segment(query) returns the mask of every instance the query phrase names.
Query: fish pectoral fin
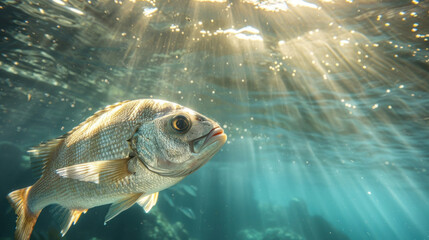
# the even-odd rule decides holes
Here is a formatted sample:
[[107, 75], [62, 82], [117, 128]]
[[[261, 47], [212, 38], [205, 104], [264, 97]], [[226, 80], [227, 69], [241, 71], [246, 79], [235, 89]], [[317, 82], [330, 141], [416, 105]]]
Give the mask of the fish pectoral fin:
[[69, 209], [63, 217], [61, 224], [61, 234], [63, 238], [67, 232], [72, 224], [75, 225], [82, 213], [86, 213], [88, 209]]
[[108, 212], [105, 217], [105, 221], [104, 224], [105, 224], [116, 216], [123, 211], [131, 207], [142, 195], [141, 193], [137, 193], [139, 194], [134, 194], [132, 195], [112, 203], [112, 204], [109, 209]]
[[160, 192], [157, 192], [152, 194], [140, 197], [137, 201], [138, 204], [142, 207], [143, 207], [144, 211], [147, 213], [151, 210], [153, 206], [155, 206], [158, 199], [159, 193]]
[[75, 179], [81, 181], [87, 182], [100, 183], [100, 181], [111, 182], [120, 182], [127, 179], [127, 176], [134, 174], [128, 170], [128, 162], [131, 158], [120, 159], [99, 161], [78, 164], [62, 168], [56, 170], [56, 172], [60, 177], [67, 178]]

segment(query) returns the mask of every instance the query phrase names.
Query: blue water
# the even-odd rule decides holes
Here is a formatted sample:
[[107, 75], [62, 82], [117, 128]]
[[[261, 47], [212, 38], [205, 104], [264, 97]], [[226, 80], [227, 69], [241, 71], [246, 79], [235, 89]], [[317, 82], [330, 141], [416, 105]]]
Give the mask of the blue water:
[[[104, 106], [127, 99], [158, 98], [180, 103], [218, 121], [228, 135], [228, 141], [209, 163], [177, 185], [160, 193], [159, 202], [147, 215], [136, 205], [103, 226], [107, 206], [90, 209], [67, 234], [65, 239], [236, 239], [240, 240], [301, 239], [429, 239], [429, 20], [428, 1], [285, 1], [263, 0], [198, 1], [194, 0], [156, 1], [18, 1], [9, 0], [0, 2], [0, 137], [1, 193], [4, 197], [12, 190], [33, 184], [27, 150], [39, 143], [62, 135]], [[42, 212], [31, 239], [59, 239], [59, 227], [52, 209]], [[15, 217], [5, 198], [0, 201], [2, 212], [0, 238], [10, 240], [13, 236]]]

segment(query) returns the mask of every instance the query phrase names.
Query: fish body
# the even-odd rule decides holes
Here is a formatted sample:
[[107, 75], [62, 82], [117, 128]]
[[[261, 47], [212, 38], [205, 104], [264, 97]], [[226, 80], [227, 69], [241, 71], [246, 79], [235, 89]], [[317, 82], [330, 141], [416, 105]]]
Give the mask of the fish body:
[[143, 99], [118, 103], [97, 112], [65, 135], [61, 137], [39, 145], [29, 151], [32, 158], [41, 162], [42, 168], [42, 175], [34, 185], [11, 192], [7, 197], [18, 215], [15, 239], [29, 239], [38, 216], [43, 208], [52, 204], [57, 204], [64, 208], [66, 213], [62, 222], [61, 231], [63, 237], [71, 225], [76, 223], [82, 213], [93, 207], [108, 204], [112, 204], [105, 218], [105, 223], [137, 202], [147, 212], [155, 205], [158, 198], [158, 192], [175, 184], [207, 162], [222, 146], [226, 140], [226, 135], [216, 122], [192, 110], [171, 102], [149, 99]]

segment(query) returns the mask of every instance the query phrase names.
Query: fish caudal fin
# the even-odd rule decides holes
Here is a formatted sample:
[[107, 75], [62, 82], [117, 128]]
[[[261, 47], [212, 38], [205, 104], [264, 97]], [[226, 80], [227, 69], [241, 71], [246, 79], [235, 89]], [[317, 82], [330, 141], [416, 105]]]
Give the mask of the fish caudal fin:
[[15, 240], [27, 240], [29, 239], [35, 224], [39, 215], [41, 211], [34, 213], [30, 211], [27, 204], [27, 200], [28, 194], [32, 186], [22, 189], [16, 190], [8, 194], [7, 198], [14, 209], [17, 215], [15, 235]]

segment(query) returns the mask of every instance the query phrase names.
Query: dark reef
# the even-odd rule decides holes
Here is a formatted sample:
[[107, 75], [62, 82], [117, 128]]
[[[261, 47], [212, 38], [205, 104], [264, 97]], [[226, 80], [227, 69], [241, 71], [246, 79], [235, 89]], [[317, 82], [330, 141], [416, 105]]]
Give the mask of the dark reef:
[[237, 234], [237, 239], [244, 240], [301, 240], [305, 239], [312, 240], [348, 240], [349, 238], [346, 234], [335, 228], [326, 220], [322, 217], [317, 215], [310, 215], [305, 202], [295, 198], [290, 201], [287, 207], [279, 206], [264, 205], [259, 208], [265, 220], [260, 228], [249, 228], [241, 230]]

